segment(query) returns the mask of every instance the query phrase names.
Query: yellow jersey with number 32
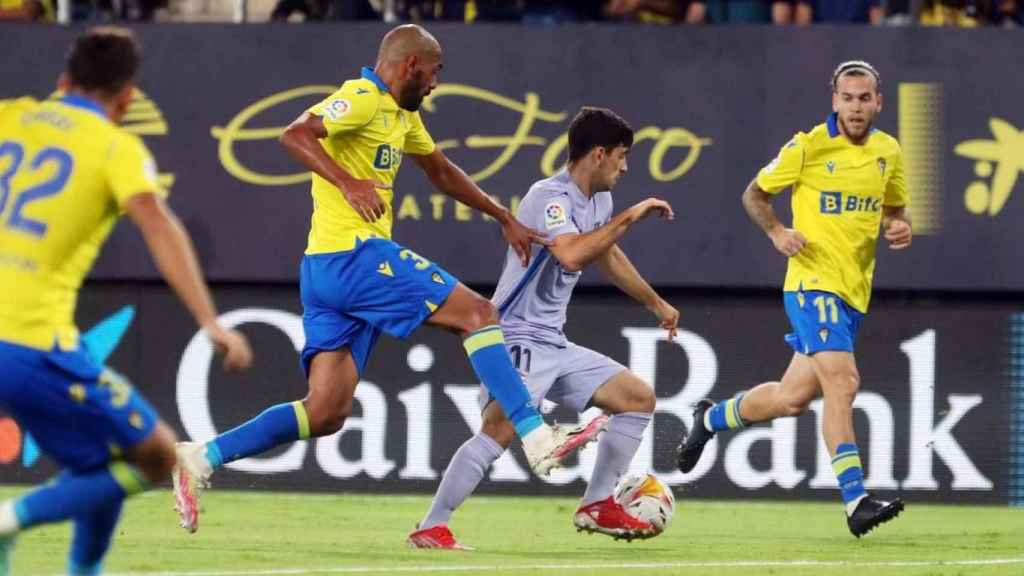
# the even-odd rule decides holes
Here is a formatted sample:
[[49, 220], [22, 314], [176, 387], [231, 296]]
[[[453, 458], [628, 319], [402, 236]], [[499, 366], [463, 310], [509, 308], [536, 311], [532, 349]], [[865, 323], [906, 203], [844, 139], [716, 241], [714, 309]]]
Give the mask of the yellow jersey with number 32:
[[127, 200], [138, 193], [167, 194], [157, 183], [156, 163], [140, 139], [111, 123], [98, 103], [74, 95], [42, 102], [26, 98], [0, 103], [0, 340], [43, 350], [77, 348], [78, 332], [73, 322], [78, 290]]
[[880, 227], [883, 206], [899, 207], [908, 204], [901, 149], [896, 139], [880, 130], [872, 130], [863, 146], [853, 144], [839, 131], [835, 113], [808, 133], [798, 133], [782, 148], [777, 157], [759, 172], [756, 180], [759, 187], [770, 194], [777, 194], [792, 186], [793, 228], [803, 234], [809, 242], [801, 252], [789, 259], [784, 291], [817, 290], [834, 293], [859, 312], [866, 313], [869, 305], [875, 261], [875, 249]]
[[[328, 135], [320, 143], [329, 156], [354, 178], [376, 180], [389, 185], [393, 183], [404, 154], [426, 155], [434, 151], [435, 144], [425, 127], [419, 113], [401, 109], [382, 80], [368, 67], [363, 67], [361, 78], [347, 81], [335, 92], [307, 111], [321, 118]], [[377, 189], [388, 208], [385, 214], [375, 222], [367, 222], [350, 205], [337, 187], [314, 172], [312, 178], [313, 213], [306, 254], [338, 252], [354, 249], [357, 239], [378, 238], [391, 239], [393, 220], [393, 190]]]

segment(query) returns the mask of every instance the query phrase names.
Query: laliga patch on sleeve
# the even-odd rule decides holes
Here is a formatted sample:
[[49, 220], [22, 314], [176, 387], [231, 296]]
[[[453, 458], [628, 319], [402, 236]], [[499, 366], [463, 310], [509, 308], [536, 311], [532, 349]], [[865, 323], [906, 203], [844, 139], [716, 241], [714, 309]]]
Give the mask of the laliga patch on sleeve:
[[545, 208], [545, 227], [549, 230], [565, 225], [567, 222], [567, 216], [564, 208], [557, 202], [549, 202]]
[[351, 109], [351, 103], [345, 99], [336, 99], [329, 102], [324, 108], [324, 112], [330, 119], [335, 121], [348, 114]]

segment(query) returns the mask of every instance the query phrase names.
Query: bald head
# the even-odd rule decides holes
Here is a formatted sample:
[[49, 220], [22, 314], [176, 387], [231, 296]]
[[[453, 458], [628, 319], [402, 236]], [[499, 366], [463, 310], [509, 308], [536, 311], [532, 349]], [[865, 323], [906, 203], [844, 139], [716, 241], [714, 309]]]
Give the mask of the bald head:
[[386, 63], [401, 62], [412, 55], [423, 60], [435, 60], [441, 57], [441, 48], [439, 42], [427, 31], [423, 27], [413, 24], [397, 26], [385, 35], [380, 45], [377, 61], [378, 65]]
[[411, 111], [418, 110], [423, 100], [437, 86], [437, 76], [443, 66], [441, 47], [437, 40], [421, 26], [409, 24], [396, 27], [387, 33], [381, 42], [375, 72], [382, 79], [401, 108]]

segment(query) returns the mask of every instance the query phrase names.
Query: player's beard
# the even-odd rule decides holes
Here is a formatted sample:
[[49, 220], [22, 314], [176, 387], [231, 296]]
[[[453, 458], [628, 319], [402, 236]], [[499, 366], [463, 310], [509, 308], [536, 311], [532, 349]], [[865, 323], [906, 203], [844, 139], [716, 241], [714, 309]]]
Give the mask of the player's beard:
[[400, 94], [399, 105], [403, 109], [414, 112], [419, 109], [425, 96], [424, 85], [422, 73], [416, 73], [403, 88]]
[[873, 119], [866, 116], [863, 118], [863, 122], [856, 133], [851, 129], [851, 125], [844, 119], [840, 116], [840, 121], [842, 125], [843, 132], [851, 139], [857, 141], [861, 141], [866, 138], [872, 127]]

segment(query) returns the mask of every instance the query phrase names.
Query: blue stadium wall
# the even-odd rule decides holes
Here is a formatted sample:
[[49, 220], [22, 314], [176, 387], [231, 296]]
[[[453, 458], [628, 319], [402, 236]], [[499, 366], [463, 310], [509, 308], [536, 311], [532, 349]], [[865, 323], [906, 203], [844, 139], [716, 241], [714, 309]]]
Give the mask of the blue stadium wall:
[[[570, 309], [569, 337], [615, 357], [655, 385], [660, 411], [635, 467], [654, 469], [689, 497], [834, 497], [834, 480], [818, 434], [820, 410], [718, 439], [706, 461], [687, 478], [672, 471], [673, 449], [693, 401], [705, 396], [721, 397], [782, 374], [790, 353], [780, 336], [788, 330], [776, 289], [785, 265], [744, 215], [738, 197], [749, 180], [797, 130], [809, 130], [830, 112], [827, 80], [837, 61], [864, 57], [881, 69], [886, 102], [879, 126], [902, 140], [918, 236], [911, 251], [896, 254], [880, 246], [876, 299], [857, 346], [863, 382], [856, 418], [870, 487], [926, 501], [1024, 502], [1024, 293], [1020, 251], [1024, 158], [1024, 79], [1014, 74], [1024, 35], [998, 30], [699, 28], [433, 26], [447, 53], [442, 83], [423, 108], [425, 122], [445, 151], [503, 203], [514, 206], [532, 183], [564, 162], [566, 123], [582, 104], [617, 109], [638, 131], [628, 174], [614, 194], [620, 208], [653, 194], [670, 200], [680, 216], [673, 222], [644, 222], [621, 243], [637, 265], [683, 311], [681, 341], [668, 344], [642, 308], [613, 293], [597, 272], [584, 275], [587, 288]], [[140, 26], [147, 59], [128, 124], [154, 151], [175, 207], [193, 234], [222, 310], [256, 342], [259, 364], [245, 377], [220, 374], [181, 308], [160, 285], [135, 231], [123, 224], [104, 250], [79, 309], [80, 323], [87, 326], [131, 304], [137, 317], [111, 362], [134, 380], [182, 436], [205, 439], [272, 404], [304, 395], [296, 351], [302, 341], [295, 281], [309, 221], [308, 179], [275, 143], [280, 128], [372, 60], [383, 28], [377, 25], [237, 26]], [[430, 491], [458, 445], [476, 429], [476, 383], [457, 341], [444, 334], [422, 331], [406, 342], [382, 341], [359, 389], [356, 412], [343, 432], [240, 463], [219, 478], [218, 486], [274, 489]], [[486, 292], [499, 273], [505, 251], [497, 226], [434, 192], [414, 166], [404, 168], [396, 185], [396, 237]], [[0, 52], [20, 55], [0, 61], [0, 97], [49, 96], [74, 30], [0, 25]], [[544, 482], [528, 476], [519, 453], [496, 466], [483, 490], [502, 493], [578, 493], [593, 455]], [[12, 421], [0, 419], [0, 481], [33, 482], [54, 472]], [[572, 422], [578, 417], [555, 408], [551, 417]]]

